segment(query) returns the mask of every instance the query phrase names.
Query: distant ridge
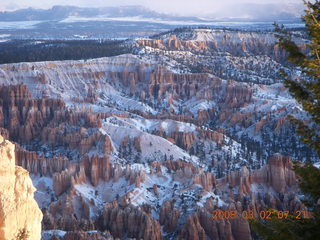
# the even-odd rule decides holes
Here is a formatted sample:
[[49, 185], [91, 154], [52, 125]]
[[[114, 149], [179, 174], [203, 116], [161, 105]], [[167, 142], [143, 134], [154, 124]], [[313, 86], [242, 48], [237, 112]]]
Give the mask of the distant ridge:
[[73, 6], [54, 6], [49, 9], [43, 9], [27, 8], [14, 11], [8, 11], [0, 12], [0, 21], [59, 21], [69, 17], [96, 18], [94, 19], [105, 17], [114, 18], [129, 17], [150, 18], [162, 20], [181, 21], [192, 21], [203, 22], [204, 24], [209, 21], [273, 21], [286, 20], [290, 21], [299, 19], [301, 12], [300, 5], [292, 4], [253, 4], [237, 4], [230, 9], [225, 9], [218, 12], [210, 14], [205, 18], [201, 17], [181, 16], [159, 13], [155, 11], [139, 5], [112, 7], [92, 8], [88, 8]]
[[191, 17], [186, 17], [174, 16], [166, 14], [162, 14], [149, 9], [142, 6], [136, 5], [130, 6], [111, 7], [95, 8], [85, 8], [73, 6], [54, 6], [49, 9], [40, 9], [30, 8], [22, 9], [10, 12], [11, 11], [0, 12], [0, 21], [34, 21], [57, 20], [62, 20], [69, 17], [83, 17], [87, 18], [108, 17], [134, 17], [138, 16], [142, 18], [157, 18], [167, 20], [179, 20], [183, 21], [190, 20], [194, 20], [199, 21], [199, 18]]

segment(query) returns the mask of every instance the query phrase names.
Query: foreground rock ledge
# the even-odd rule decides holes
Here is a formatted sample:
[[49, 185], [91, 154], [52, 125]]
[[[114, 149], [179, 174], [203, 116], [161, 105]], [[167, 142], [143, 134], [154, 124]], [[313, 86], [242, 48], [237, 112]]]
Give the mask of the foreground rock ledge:
[[6, 140], [0, 135], [0, 240], [10, 240], [14, 239], [19, 231], [25, 229], [29, 235], [28, 239], [37, 240], [41, 240], [41, 228], [42, 214], [34, 198], [34, 193], [36, 189], [33, 187], [31, 179], [28, 172], [24, 169], [15, 165], [14, 144]]

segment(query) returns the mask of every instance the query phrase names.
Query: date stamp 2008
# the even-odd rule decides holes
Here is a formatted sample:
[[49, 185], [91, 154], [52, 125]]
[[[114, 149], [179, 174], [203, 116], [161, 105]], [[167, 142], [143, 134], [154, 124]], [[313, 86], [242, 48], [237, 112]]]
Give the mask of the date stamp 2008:
[[279, 211], [273, 212], [268, 210], [257, 212], [255, 215], [255, 212], [251, 210], [239, 212], [235, 210], [224, 210], [226, 211], [219, 210], [216, 210], [212, 211], [212, 219], [249, 219], [261, 219], [266, 220], [274, 218], [282, 219], [291, 218], [299, 219], [308, 218], [309, 215], [307, 211], [296, 211], [291, 213], [288, 211]]

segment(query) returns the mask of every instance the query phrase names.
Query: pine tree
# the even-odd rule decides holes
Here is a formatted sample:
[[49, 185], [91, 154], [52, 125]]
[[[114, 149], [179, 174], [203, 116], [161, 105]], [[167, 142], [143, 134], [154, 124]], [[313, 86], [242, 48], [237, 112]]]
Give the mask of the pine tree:
[[[317, 0], [312, 3], [304, 1], [307, 8], [303, 19], [306, 25], [307, 32], [310, 38], [310, 42], [307, 46], [309, 50], [308, 53], [304, 53], [294, 42], [290, 33], [283, 27], [275, 26], [276, 36], [278, 38], [279, 44], [288, 54], [287, 58], [290, 63], [298, 67], [302, 71], [303, 79], [293, 79], [282, 71], [283, 82], [294, 98], [299, 102], [310, 117], [308, 124], [289, 115], [290, 120], [296, 124], [297, 129], [297, 133], [300, 137], [302, 142], [315, 150], [320, 156], [320, 58], [320, 2]], [[284, 239], [302, 239], [306, 240], [310, 239], [319, 239], [320, 235], [320, 170], [315, 167], [310, 163], [303, 164], [295, 162], [294, 170], [298, 177], [300, 190], [304, 193], [305, 197], [304, 203], [312, 213], [312, 217], [299, 220], [292, 216], [286, 219], [277, 219], [277, 211], [274, 211], [274, 216], [271, 220], [267, 220], [262, 222], [254, 221], [251, 225], [261, 239], [275, 239], [279, 240]]]

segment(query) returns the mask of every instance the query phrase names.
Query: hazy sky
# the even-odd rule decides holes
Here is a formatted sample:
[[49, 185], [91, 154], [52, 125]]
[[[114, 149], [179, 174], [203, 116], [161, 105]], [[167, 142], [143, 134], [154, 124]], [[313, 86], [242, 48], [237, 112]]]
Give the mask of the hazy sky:
[[41, 8], [48, 8], [54, 5], [72, 5], [88, 7], [114, 6], [125, 5], [142, 5], [157, 11], [160, 12], [172, 13], [181, 14], [201, 14], [217, 12], [220, 9], [228, 5], [243, 3], [301, 3], [303, 0], [14, 0], [16, 1], [8, 0], [1, 0], [0, 5], [0, 10], [14, 10], [18, 8], [32, 7]]

